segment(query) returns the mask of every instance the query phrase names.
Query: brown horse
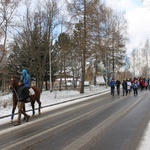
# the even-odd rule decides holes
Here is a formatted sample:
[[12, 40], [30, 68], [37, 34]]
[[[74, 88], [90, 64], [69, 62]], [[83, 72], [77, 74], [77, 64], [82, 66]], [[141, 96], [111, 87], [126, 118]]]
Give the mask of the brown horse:
[[[11, 122], [13, 122], [14, 114], [16, 109], [17, 103], [17, 93], [16, 93], [18, 86], [18, 81], [19, 81], [17, 77], [13, 76], [15, 77], [12, 77], [10, 81], [10, 85], [9, 86], [13, 93], [12, 99], [13, 101], [13, 105], [11, 117]], [[30, 87], [33, 89], [35, 94], [34, 95], [30, 95], [30, 100], [32, 108], [32, 115], [35, 115], [35, 106], [34, 108], [35, 101], [39, 104], [39, 108], [38, 109], [39, 115], [41, 114], [41, 110], [40, 112], [41, 106], [40, 97], [41, 93], [39, 89], [35, 86]], [[23, 108], [24, 110], [25, 112], [25, 107]]]

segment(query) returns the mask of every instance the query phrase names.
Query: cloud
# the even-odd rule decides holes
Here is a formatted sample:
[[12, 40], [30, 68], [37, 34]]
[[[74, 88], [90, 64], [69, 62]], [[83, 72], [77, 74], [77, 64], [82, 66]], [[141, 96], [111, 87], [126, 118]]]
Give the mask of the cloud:
[[127, 12], [126, 16], [128, 21], [128, 32], [130, 40], [129, 48], [130, 46], [130, 48], [140, 46], [138, 45], [142, 42], [143, 44], [146, 40], [146, 39], [150, 38], [150, 10], [143, 8], [135, 8], [137, 9], [132, 9], [132, 10]]
[[145, 7], [146, 1], [143, 3], [139, 0], [106, 0], [106, 4], [111, 7], [116, 11], [125, 11], [126, 13], [126, 17], [128, 24], [128, 28], [127, 33], [128, 31], [129, 43], [128, 41], [126, 48], [127, 46], [127, 52], [131, 52], [134, 47], [140, 47], [138, 46], [142, 44], [140, 43], [145, 43], [146, 39], [150, 38], [150, 9], [147, 8], [149, 7]]
[[106, 5], [109, 6], [115, 10], [124, 11], [125, 10], [126, 11], [132, 9], [134, 7], [139, 5], [139, 3], [135, 3], [134, 1], [136, 0], [106, 0]]

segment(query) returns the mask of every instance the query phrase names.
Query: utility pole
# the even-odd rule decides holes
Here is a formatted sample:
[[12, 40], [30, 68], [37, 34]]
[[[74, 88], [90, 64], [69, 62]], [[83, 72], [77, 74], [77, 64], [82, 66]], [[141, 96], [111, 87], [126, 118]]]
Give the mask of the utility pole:
[[52, 92], [52, 75], [51, 77], [52, 71], [51, 67], [52, 63], [51, 56], [52, 42], [49, 43], [51, 43], [49, 51], [49, 76], [50, 88], [50, 92]]
[[108, 86], [108, 60], [107, 53], [107, 49], [106, 47], [105, 54], [105, 64], [106, 76], [106, 89]]
[[114, 75], [115, 71], [114, 72], [115, 69], [114, 64], [115, 66], [114, 61], [114, 47], [113, 50], [113, 77], [114, 79]]
[[115, 78], [115, 59], [114, 54], [115, 44], [113, 39], [113, 43], [112, 54], [113, 59], [112, 57], [113, 61], [112, 59], [113, 63], [112, 61], [113, 64], [112, 65], [112, 72], [113, 70], [112, 78]]

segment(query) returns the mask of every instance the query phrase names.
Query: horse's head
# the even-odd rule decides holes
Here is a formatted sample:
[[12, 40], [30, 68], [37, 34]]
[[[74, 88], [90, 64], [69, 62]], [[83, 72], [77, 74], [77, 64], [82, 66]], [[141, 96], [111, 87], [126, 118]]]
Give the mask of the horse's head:
[[17, 89], [18, 85], [18, 81], [17, 77], [12, 77], [10, 80], [9, 87], [11, 90], [16, 89]]

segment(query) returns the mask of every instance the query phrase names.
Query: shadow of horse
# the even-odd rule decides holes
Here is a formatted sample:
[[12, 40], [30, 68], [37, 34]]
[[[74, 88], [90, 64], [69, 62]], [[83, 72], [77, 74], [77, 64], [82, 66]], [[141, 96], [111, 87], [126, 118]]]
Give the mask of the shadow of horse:
[[[13, 106], [11, 116], [11, 124], [13, 121], [14, 115], [17, 105], [17, 91], [16, 93], [18, 86], [18, 81], [19, 81], [17, 77], [16, 78], [15, 76], [10, 79], [9, 87], [12, 91], [13, 95], [12, 94]], [[40, 88], [38, 88], [35, 86], [31, 86], [32, 90], [33, 88], [34, 94], [32, 95], [30, 95], [30, 101], [32, 108], [32, 114], [34, 117], [35, 113], [35, 105], [34, 107], [35, 101], [38, 103], [38, 112], [40, 116], [41, 112], [41, 104], [40, 97], [41, 93], [39, 89]], [[26, 111], [25, 106], [24, 106], [23, 110]]]

